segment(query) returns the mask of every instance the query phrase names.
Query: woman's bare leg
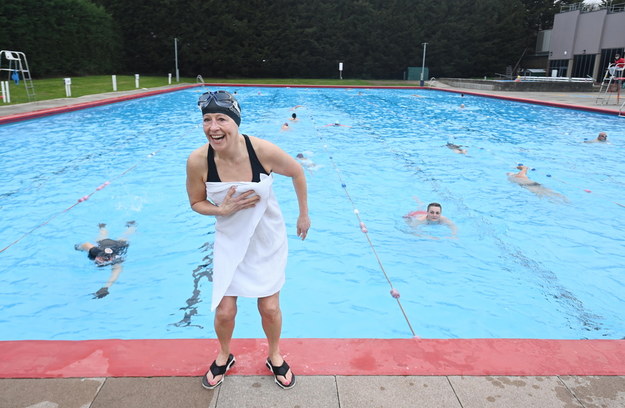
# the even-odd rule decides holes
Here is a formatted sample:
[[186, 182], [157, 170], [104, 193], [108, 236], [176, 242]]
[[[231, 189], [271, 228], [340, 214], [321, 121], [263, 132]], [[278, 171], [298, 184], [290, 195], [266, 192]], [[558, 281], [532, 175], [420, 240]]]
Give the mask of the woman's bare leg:
[[[220, 350], [215, 360], [217, 365], [220, 366], [226, 365], [230, 352], [230, 345], [234, 329], [236, 313], [237, 313], [236, 297], [226, 296], [222, 300], [216, 310], [215, 314], [214, 325], [220, 346]], [[224, 376], [220, 375], [213, 377], [209, 369], [207, 376], [209, 384], [214, 385]]]
[[[282, 321], [282, 316], [279, 301], [279, 292], [270, 296], [258, 299], [258, 307], [262, 320], [262, 326], [268, 341], [268, 356], [273, 366], [281, 366], [284, 361], [280, 352], [279, 343], [281, 335]], [[278, 380], [285, 385], [290, 384], [292, 377], [292, 373], [290, 369], [285, 376], [279, 376]]]

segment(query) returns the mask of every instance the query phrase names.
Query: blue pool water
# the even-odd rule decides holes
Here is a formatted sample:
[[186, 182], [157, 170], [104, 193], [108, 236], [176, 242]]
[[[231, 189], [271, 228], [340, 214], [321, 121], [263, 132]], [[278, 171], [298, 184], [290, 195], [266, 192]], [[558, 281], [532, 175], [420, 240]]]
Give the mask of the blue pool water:
[[[381, 268], [401, 295], [400, 301], [417, 336], [430, 338], [488, 338], [619, 339], [625, 337], [625, 288], [623, 140], [625, 121], [619, 117], [426, 90], [269, 88], [234, 88], [243, 108], [242, 132], [269, 139], [293, 156], [304, 151], [318, 166], [307, 171], [312, 229], [304, 243], [295, 236], [297, 205], [290, 180], [276, 175], [276, 189], [289, 231], [290, 254], [286, 285], [281, 295], [284, 315], [284, 337], [403, 338], [413, 336]], [[0, 248], [8, 247], [0, 256], [0, 340], [44, 339], [57, 340], [214, 337], [210, 307], [210, 267], [214, 220], [189, 210], [185, 188], [185, 164], [188, 153], [205, 142], [195, 101], [202, 90], [194, 89], [0, 126], [0, 170], [3, 175], [0, 191]], [[106, 282], [111, 268], [96, 268], [73, 244], [96, 239], [99, 222], [107, 223], [112, 239], [122, 234], [127, 220], [137, 221], [122, 274], [103, 300], [91, 295]], [[445, 239], [449, 231], [444, 226], [409, 227], [401, 216], [423, 208], [418, 202], [437, 201], [459, 228], [458, 239]], [[506, 179], [519, 162], [532, 167], [531, 178], [565, 196], [567, 200], [540, 198]], [[263, 338], [254, 299], [241, 299], [235, 337]], [[610, 144], [584, 144], [602, 130], [608, 131]], [[444, 146], [448, 141], [466, 147], [468, 155], [456, 154]], [[295, 111], [300, 119], [287, 132], [279, 129]], [[361, 232], [354, 208], [368, 228], [368, 238]], [[93, 193], [87, 200], [75, 205], [78, 198]], [[336, 121], [347, 126], [325, 126]]]

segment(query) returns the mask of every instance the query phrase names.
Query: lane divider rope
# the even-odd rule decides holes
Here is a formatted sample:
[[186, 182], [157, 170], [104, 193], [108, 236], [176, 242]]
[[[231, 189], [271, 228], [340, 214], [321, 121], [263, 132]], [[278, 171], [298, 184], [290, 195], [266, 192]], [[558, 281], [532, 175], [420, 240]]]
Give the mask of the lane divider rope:
[[[390, 294], [396, 301], [413, 337], [418, 339], [418, 337], [413, 328], [409, 318], [405, 310], [402, 305], [400, 298], [400, 293], [394, 286], [386, 271], [371, 239], [369, 235], [369, 231], [360, 215], [360, 211], [356, 207], [356, 205], [350, 194], [346, 184], [343, 179], [341, 172], [333, 157], [328, 150], [328, 146], [324, 144], [324, 149], [328, 155], [329, 158], [338, 177], [344, 192], [351, 204], [355, 215], [357, 219], [360, 230], [364, 234], [373, 253], [384, 276], [390, 287]], [[319, 134], [319, 128], [311, 114], [311, 119], [314, 124], [315, 131], [319, 139], [323, 141], [323, 137]]]
[[153, 157], [171, 145], [176, 141], [186, 136], [199, 127], [202, 124], [198, 124], [191, 129], [183, 133], [179, 136], [170, 140], [171, 141], [160, 148], [160, 149], [149, 154], [144, 158], [140, 160], [119, 174], [106, 181], [87, 194], [77, 199], [75, 203], [51, 216], [45, 221], [37, 225], [0, 250], [0, 253], [2, 253], [19, 242], [23, 239], [31, 234], [35, 231], [50, 223], [54, 219], [63, 214], [68, 212], [79, 204], [86, 201], [97, 192], [102, 190], [113, 182], [121, 178], [131, 171], [138, 167], [143, 162]]

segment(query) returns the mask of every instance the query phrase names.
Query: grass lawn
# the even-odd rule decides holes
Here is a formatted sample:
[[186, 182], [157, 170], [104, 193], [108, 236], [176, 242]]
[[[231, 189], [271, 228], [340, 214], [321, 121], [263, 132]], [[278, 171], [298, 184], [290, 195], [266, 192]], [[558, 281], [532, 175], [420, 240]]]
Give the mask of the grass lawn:
[[[413, 85], [402, 81], [381, 81], [326, 79], [242, 79], [204, 78], [204, 83], [270, 84], [305, 85], [368, 86], [382, 84], [392, 86]], [[71, 92], [73, 98], [86, 95], [113, 92], [112, 79], [110, 75], [98, 76], [72, 77]], [[61, 98], [66, 98], [64, 78], [49, 78], [47, 79], [34, 79], [35, 101], [40, 101]], [[29, 102], [23, 80], [17, 86], [13, 81], [9, 81], [11, 100], [10, 105]], [[153, 88], [168, 85], [168, 76], [140, 76], [139, 88]], [[136, 89], [134, 75], [117, 75], [117, 91], [127, 91]], [[190, 84], [197, 83], [197, 78], [181, 77], [180, 82], [176, 83], [174, 77], [172, 84]], [[6, 104], [0, 103], [0, 107]]]

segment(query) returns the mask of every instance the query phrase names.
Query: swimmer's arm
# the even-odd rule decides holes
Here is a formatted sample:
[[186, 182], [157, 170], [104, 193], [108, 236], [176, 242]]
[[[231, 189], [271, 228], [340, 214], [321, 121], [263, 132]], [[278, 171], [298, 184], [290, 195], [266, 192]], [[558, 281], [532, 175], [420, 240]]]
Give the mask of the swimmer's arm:
[[441, 221], [450, 228], [452, 236], [456, 236], [457, 232], [457, 228], [455, 224], [449, 218], [445, 217], [441, 217]]
[[110, 275], [108, 280], [104, 286], [106, 288], [110, 288], [115, 282], [118, 278], [120, 274], [122, 271], [122, 267], [121, 263], [117, 263], [119, 264], [114, 264], [112, 267], [111, 275]]

